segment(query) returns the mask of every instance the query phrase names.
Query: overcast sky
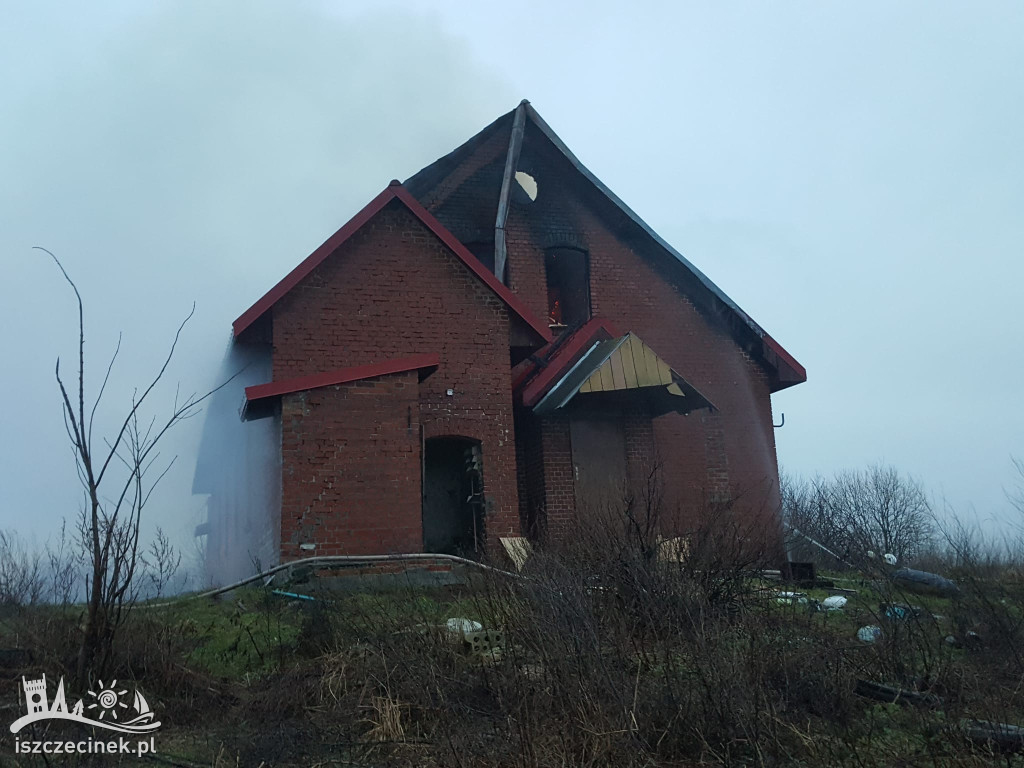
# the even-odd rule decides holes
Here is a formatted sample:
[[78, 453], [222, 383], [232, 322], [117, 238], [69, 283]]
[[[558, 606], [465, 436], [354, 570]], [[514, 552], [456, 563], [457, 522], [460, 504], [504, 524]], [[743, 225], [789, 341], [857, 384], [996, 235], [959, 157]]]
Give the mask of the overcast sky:
[[[886, 461], [922, 480], [937, 500], [983, 520], [1010, 519], [1003, 491], [1013, 483], [1011, 455], [1024, 456], [1024, 344], [1019, 328], [1024, 267], [1024, 3], [863, 2], [513, 3], [120, 2], [77, 4], [33, 1], [4, 3], [0, 16], [0, 295], [4, 319], [0, 343], [0, 524], [42, 541], [77, 509], [79, 496], [53, 375], [57, 355], [72, 363], [76, 337], [73, 295], [33, 244], [55, 250], [84, 293], [92, 384], [123, 331], [122, 353], [99, 422], [110, 425], [130, 394], [156, 367], [179, 321], [197, 303], [168, 382], [191, 392], [212, 385], [235, 318], [392, 179], [404, 178], [449, 151], [525, 97], [597, 176], [720, 286], [807, 367], [810, 381], [773, 398], [787, 423], [776, 433], [783, 467], [807, 475]], [[154, 508], [155, 517], [182, 542], [202, 516], [202, 503], [188, 491], [201, 418], [177, 431], [164, 454], [180, 456]]]

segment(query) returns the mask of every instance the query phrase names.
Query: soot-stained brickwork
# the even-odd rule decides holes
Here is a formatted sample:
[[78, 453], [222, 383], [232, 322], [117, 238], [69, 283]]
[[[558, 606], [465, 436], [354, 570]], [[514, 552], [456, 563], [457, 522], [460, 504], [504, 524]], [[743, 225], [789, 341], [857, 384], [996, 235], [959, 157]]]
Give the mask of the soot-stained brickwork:
[[[582, 166], [526, 102], [399, 186], [397, 181], [235, 322], [235, 344], [264, 345], [270, 356], [271, 381], [247, 390], [246, 417], [278, 419], [280, 440], [280, 554], [285, 560], [323, 554], [376, 554], [423, 551], [425, 537], [442, 551], [474, 557], [497, 554], [502, 537], [525, 535], [537, 541], [569, 537], [584, 518], [597, 482], [612, 476], [637, 490], [655, 475], [666, 526], [681, 534], [703, 514], [746, 514], [770, 540], [777, 527], [778, 475], [770, 393], [805, 380], [804, 369], [712, 283], [669, 247]], [[625, 338], [642, 340], [645, 360], [623, 355]], [[565, 324], [559, 300], [571, 295], [575, 316]], [[552, 257], [578, 265], [555, 273]]]

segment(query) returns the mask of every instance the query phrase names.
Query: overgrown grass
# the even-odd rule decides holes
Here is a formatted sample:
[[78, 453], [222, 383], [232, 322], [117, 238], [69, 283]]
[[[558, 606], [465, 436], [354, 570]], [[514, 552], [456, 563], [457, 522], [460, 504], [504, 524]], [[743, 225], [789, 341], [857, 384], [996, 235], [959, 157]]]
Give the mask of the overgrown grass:
[[[179, 765], [626, 766], [730, 765], [879, 766], [1021, 765], [1020, 758], [965, 737], [963, 719], [1024, 723], [1023, 676], [1012, 645], [1023, 602], [1015, 574], [959, 572], [961, 595], [955, 599], [907, 594], [894, 589], [881, 574], [824, 574], [856, 592], [841, 612], [812, 611], [809, 604], [779, 604], [778, 584], [754, 577], [755, 559], [714, 549], [741, 536], [710, 535], [681, 562], [658, 559], [656, 547], [640, 546], [612, 528], [607, 539], [576, 542], [562, 550], [539, 550], [519, 580], [489, 575], [460, 588], [331, 593], [312, 583], [288, 588], [315, 599], [293, 599], [262, 588], [240, 590], [219, 600], [184, 600], [134, 611], [114, 662], [119, 676], [137, 681], [160, 711], [162, 755]], [[35, 608], [18, 616], [23, 636], [54, 636], [53, 648], [74, 648], [75, 612]], [[444, 629], [447, 618], [474, 619], [492, 634], [474, 644]], [[896, 704], [857, 695], [859, 681], [877, 682], [907, 693]], [[70, 661], [57, 652], [38, 658], [31, 666], [55, 678]], [[867, 623], [882, 627], [882, 641], [867, 645], [856, 640], [856, 630]], [[896, 620], [885, 616], [884, 603], [921, 607], [920, 613]], [[822, 601], [830, 591], [811, 588], [807, 599]]]

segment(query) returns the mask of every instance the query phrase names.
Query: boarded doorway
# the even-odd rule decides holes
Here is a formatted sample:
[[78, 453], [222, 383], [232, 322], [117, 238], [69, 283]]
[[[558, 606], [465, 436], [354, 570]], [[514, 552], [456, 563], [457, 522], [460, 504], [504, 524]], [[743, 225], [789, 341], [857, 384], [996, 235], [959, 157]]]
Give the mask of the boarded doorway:
[[425, 552], [450, 554], [474, 558], [483, 550], [483, 504], [482, 457], [479, 441], [456, 437], [426, 439], [424, 449], [423, 492], [423, 525], [424, 547]]
[[577, 514], [582, 518], [618, 510], [623, 502], [626, 483], [626, 451], [623, 420], [617, 415], [588, 414], [573, 417], [570, 422], [570, 428], [576, 497]]

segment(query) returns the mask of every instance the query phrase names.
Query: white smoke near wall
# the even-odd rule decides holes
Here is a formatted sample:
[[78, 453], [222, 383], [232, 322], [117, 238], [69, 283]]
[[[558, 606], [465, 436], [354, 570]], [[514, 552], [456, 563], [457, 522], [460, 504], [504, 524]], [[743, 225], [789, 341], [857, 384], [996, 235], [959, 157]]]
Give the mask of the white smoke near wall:
[[271, 380], [270, 347], [263, 345], [242, 345], [230, 343], [220, 370], [225, 385], [214, 394], [206, 413], [194, 471], [192, 493], [205, 498], [205, 517], [195, 528], [199, 561], [196, 565], [207, 585], [222, 585], [242, 578], [278, 562], [280, 527], [281, 475], [281, 438], [279, 417], [274, 416], [248, 421], [242, 419], [245, 387]]
[[[7, 406], [0, 415], [1, 525], [42, 543], [78, 514], [81, 496], [63, 425], [53, 366], [58, 354], [69, 365], [78, 352], [74, 298], [53, 266], [30, 248], [42, 244], [58, 254], [84, 294], [86, 319], [87, 397], [94, 397], [119, 333], [124, 333], [119, 359], [97, 415], [97, 440], [115, 430], [132, 393], [157, 371], [179, 322], [196, 303], [162, 388], [149, 402], [158, 414], [171, 403], [178, 383], [182, 393], [209, 391], [234, 370], [222, 347], [232, 321], [397, 176], [403, 179], [460, 143], [522, 98], [479, 64], [464, 41], [454, 37], [430, 14], [392, 9], [357, 11], [331, 3], [296, 2], [108, 3], [72, 11], [66, 4], [41, 1], [7, 8], [0, 29], [0, 90], [5, 96], [0, 131], [0, 248], [4, 269], [0, 298], [10, 329], [0, 336], [0, 395]], [[201, 465], [247, 484], [238, 473], [238, 459], [271, 423], [238, 421], [242, 384], [256, 382], [246, 373], [196, 417], [170, 431], [162, 447], [162, 460], [179, 457], [150, 502], [142, 532], [147, 543], [160, 525], [191, 563], [195, 525], [205, 522], [213, 496], [191, 494], [200, 444], [219, 446]], [[225, 562], [225, 573], [251, 566], [250, 554], [264, 552], [254, 529]], [[267, 521], [261, 506], [252, 519]]]

